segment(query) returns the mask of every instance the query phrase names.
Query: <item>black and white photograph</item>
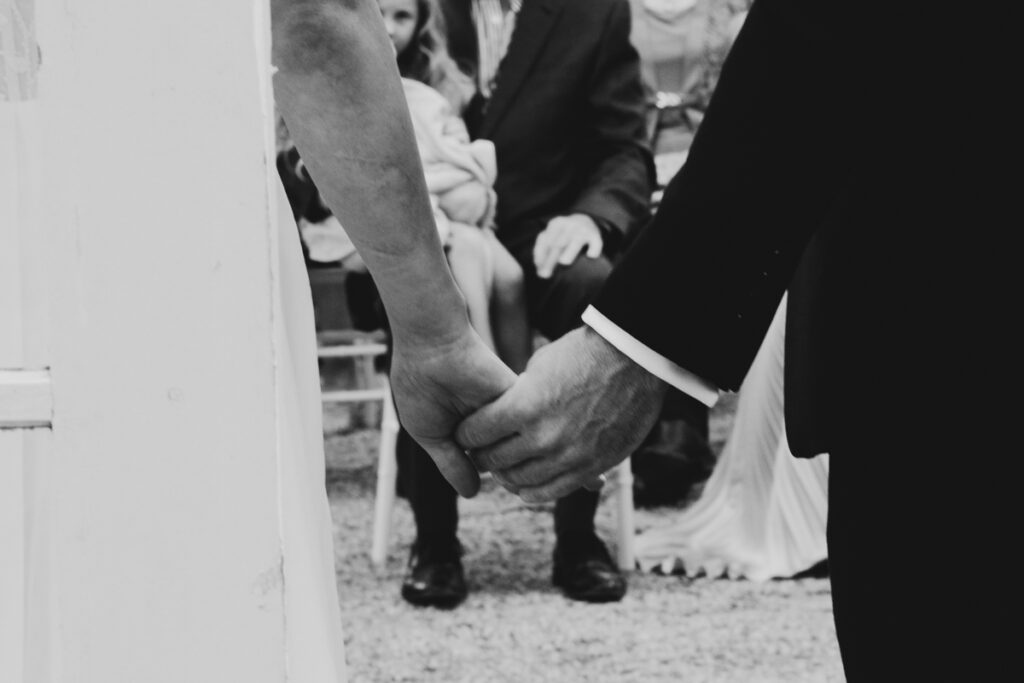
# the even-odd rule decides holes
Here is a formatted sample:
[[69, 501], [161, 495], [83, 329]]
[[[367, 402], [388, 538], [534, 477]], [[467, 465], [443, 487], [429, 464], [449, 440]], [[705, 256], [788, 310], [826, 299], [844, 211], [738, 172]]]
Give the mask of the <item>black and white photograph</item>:
[[1010, 168], [1021, 159], [1007, 21], [971, 22], [978, 8], [802, 0], [0, 0], [0, 683], [849, 683], [1014, 680], [1021, 605], [1016, 595], [1016, 375], [1020, 302], [1012, 264], [1021, 205]]

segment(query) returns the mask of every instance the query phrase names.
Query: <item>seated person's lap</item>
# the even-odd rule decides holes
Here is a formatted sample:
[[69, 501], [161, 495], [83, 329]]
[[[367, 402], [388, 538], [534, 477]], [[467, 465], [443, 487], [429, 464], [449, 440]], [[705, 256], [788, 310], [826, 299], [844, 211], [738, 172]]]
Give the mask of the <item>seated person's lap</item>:
[[533, 241], [516, 246], [511, 246], [509, 250], [522, 267], [526, 286], [527, 307], [532, 325], [547, 338], [553, 340], [580, 326], [582, 314], [610, 274], [613, 265], [606, 256], [591, 258], [582, 253], [570, 266], [558, 266], [550, 278], [539, 278], [533, 259]]

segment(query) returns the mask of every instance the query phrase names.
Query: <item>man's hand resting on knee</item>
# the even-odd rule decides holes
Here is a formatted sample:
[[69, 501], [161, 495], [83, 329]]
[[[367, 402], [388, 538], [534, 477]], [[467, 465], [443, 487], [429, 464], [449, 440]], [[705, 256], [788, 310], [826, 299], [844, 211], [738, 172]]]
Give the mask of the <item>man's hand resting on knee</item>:
[[535, 267], [540, 278], [549, 278], [557, 265], [571, 266], [584, 250], [587, 257], [596, 258], [602, 254], [604, 246], [602, 234], [594, 219], [584, 214], [572, 214], [551, 219], [545, 228], [537, 237], [534, 246], [533, 255]]

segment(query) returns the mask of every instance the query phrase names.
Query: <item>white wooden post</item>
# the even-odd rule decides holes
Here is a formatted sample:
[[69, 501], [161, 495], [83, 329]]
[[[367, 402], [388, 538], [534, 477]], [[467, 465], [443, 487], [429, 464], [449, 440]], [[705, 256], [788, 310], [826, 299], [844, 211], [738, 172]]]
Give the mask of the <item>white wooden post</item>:
[[[308, 651], [337, 647], [333, 628], [309, 629], [310, 638], [290, 639], [293, 596], [312, 603], [308, 582], [286, 590], [298, 521], [283, 484], [303, 476], [316, 482], [316, 464], [296, 474], [281, 399], [287, 341], [280, 332], [281, 249], [272, 138], [268, 12], [266, 0], [74, 0], [0, 0], [0, 21], [32, 7], [42, 59], [37, 91], [16, 99], [0, 97], [0, 468], [0, 682], [5, 683], [272, 683], [341, 680], [344, 662], [309, 664]], [[336, 615], [326, 599], [327, 623]]]
[[0, 54], [3, 58], [0, 73], [0, 682], [26, 681], [26, 654], [30, 646], [29, 633], [38, 627], [27, 607], [31, 597], [43, 606], [49, 595], [39, 587], [42, 576], [29, 574], [27, 557], [43, 555], [39, 550], [40, 537], [45, 534], [46, 517], [38, 504], [44, 497], [34, 495], [34, 482], [50, 456], [52, 405], [48, 367], [48, 331], [46, 310], [36, 304], [45, 298], [46, 276], [38, 267], [45, 250], [44, 240], [36, 230], [41, 168], [32, 147], [38, 138], [36, 88], [38, 53], [33, 51], [34, 19], [32, 3], [27, 0], [0, 0]]

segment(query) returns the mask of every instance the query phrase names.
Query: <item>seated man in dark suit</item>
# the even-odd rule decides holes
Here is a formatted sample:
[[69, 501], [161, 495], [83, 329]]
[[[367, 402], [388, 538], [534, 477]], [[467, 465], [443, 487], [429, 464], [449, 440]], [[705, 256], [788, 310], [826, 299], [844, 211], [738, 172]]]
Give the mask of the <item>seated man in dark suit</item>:
[[[449, 51], [467, 73], [475, 74], [476, 93], [464, 116], [473, 137], [493, 140], [497, 151], [497, 236], [524, 269], [528, 310], [533, 327], [551, 341], [580, 325], [580, 316], [610, 272], [611, 261], [649, 214], [655, 174], [645, 132], [645, 103], [638, 55], [630, 41], [630, 8], [627, 0], [440, 0], [448, 30]], [[413, 509], [418, 533], [401, 593], [413, 604], [455, 606], [466, 596], [457, 532], [457, 497], [429, 457], [404, 433], [399, 443], [404, 488]], [[571, 598], [594, 602], [619, 600], [627, 585], [593, 527], [599, 494], [582, 489], [556, 502], [553, 581]]]

